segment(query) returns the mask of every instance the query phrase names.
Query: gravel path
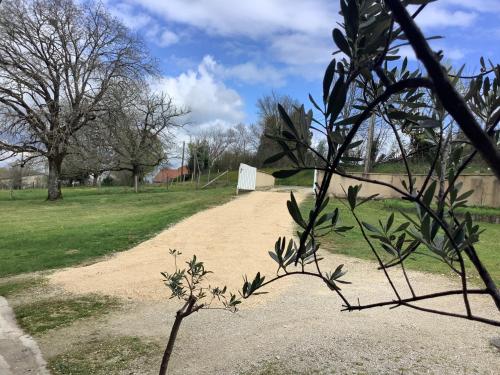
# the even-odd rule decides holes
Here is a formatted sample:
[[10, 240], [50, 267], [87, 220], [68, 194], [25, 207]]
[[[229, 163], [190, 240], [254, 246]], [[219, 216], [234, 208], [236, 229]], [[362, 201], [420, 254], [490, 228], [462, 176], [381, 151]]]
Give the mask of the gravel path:
[[[271, 285], [266, 295], [254, 297], [243, 304], [239, 313], [233, 314], [222, 311], [202, 311], [187, 319], [181, 328], [173, 357], [172, 374], [229, 374], [254, 373], [263, 363], [277, 366], [279, 374], [292, 370], [302, 373], [341, 374], [497, 374], [500, 367], [500, 352], [488, 342], [500, 335], [500, 330], [483, 324], [428, 314], [401, 307], [396, 309], [381, 308], [350, 313], [340, 312], [341, 304], [337, 297], [320, 282], [303, 276], [294, 276]], [[129, 335], [164, 343], [179, 303], [166, 299], [167, 293], [158, 273], [169, 268], [168, 248], [176, 248], [188, 256], [195, 252], [214, 273], [211, 277], [212, 284], [227, 284], [232, 290], [240, 287], [242, 273], [254, 274], [258, 269], [270, 276], [276, 269], [267, 254], [278, 235], [289, 235], [294, 231], [285, 206], [288, 193], [256, 192], [241, 197], [221, 206], [197, 214], [133, 249], [96, 264], [57, 272], [51, 278], [52, 284], [76, 293], [98, 292], [127, 298], [129, 302], [123, 310], [89, 323], [84, 321], [46, 335], [39, 341], [46, 357], [60, 353], [90, 336]], [[345, 278], [354, 283], [344, 287], [345, 294], [354, 301], [359, 297], [362, 304], [393, 297], [383, 276], [373, 263], [337, 255], [326, 255], [322, 268], [329, 271], [342, 262], [349, 272]], [[418, 293], [441, 290], [458, 285], [448, 278], [419, 272], [409, 272]], [[475, 313], [498, 318], [498, 312], [486, 297], [474, 297], [472, 301]], [[462, 306], [458, 296], [422, 304], [461, 312]], [[157, 369], [140, 369], [136, 374], [155, 374]], [[393, 273], [395, 283], [403, 283], [402, 275]]]

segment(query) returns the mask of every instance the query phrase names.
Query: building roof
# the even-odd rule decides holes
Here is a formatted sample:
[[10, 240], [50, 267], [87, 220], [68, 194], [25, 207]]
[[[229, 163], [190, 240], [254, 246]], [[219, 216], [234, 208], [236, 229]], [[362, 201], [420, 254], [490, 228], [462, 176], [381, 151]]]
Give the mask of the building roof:
[[159, 171], [153, 180], [153, 182], [158, 183], [163, 183], [176, 178], [183, 175], [187, 175], [189, 174], [189, 170], [187, 166], [183, 166], [176, 169], [164, 168]]

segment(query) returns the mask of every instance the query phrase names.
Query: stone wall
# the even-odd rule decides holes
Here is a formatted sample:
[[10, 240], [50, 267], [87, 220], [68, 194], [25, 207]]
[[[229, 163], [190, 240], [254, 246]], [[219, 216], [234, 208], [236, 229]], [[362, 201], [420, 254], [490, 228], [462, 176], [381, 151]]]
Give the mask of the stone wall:
[[[468, 205], [473, 206], [500, 207], [500, 182], [494, 175], [461, 175], [458, 180], [463, 183], [461, 192], [465, 192], [471, 190], [475, 191], [468, 199]], [[400, 198], [399, 194], [391, 188], [359, 181], [349, 178], [334, 175], [330, 184], [328, 191], [330, 195], [341, 197], [345, 197], [342, 185], [347, 192], [347, 187], [351, 185], [362, 184], [363, 186], [358, 196], [365, 197], [375, 194], [379, 194], [378, 199], [389, 198]], [[385, 182], [400, 188], [404, 190], [400, 180], [404, 179], [407, 181], [406, 175], [396, 174], [370, 173], [366, 177], [370, 179]], [[426, 176], [424, 175], [413, 175], [416, 179], [416, 186], [422, 186]], [[318, 171], [318, 182], [322, 181], [323, 175], [323, 171]], [[356, 176], [363, 176], [359, 173], [352, 173]]]
[[257, 171], [256, 174], [256, 189], [261, 188], [273, 187], [275, 184], [275, 178], [270, 174], [265, 173], [263, 172]]

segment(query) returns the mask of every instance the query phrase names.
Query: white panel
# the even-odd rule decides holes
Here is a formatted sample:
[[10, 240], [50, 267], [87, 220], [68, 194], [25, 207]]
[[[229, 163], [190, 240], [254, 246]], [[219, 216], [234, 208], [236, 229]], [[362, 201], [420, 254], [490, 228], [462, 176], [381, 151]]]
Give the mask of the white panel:
[[256, 177], [257, 169], [248, 165], [241, 163], [239, 168], [238, 183], [237, 188], [241, 190], [255, 190], [256, 184]]
[[317, 180], [318, 170], [315, 169], [314, 172], [313, 185], [312, 189], [313, 193], [316, 193], [316, 183], [318, 182]]

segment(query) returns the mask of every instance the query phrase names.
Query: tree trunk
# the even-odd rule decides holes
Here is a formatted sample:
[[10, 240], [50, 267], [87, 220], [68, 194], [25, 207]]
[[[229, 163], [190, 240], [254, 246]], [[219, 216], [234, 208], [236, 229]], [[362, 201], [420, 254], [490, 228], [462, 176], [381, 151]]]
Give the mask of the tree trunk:
[[163, 356], [161, 365], [159, 375], [166, 375], [169, 362], [174, 346], [175, 342], [181, 323], [183, 319], [183, 315], [181, 311], [178, 311], [173, 325], [170, 334], [169, 340]]
[[375, 116], [373, 115], [372, 115], [369, 126], [368, 130], [367, 143], [365, 160], [364, 169], [364, 174], [365, 178], [370, 172], [372, 167], [372, 153], [374, 137]]
[[94, 173], [93, 175], [93, 179], [92, 183], [93, 187], [97, 187], [100, 174], [101, 173]]
[[135, 193], [138, 193], [138, 174], [136, 173], [134, 173], [134, 189]]
[[56, 156], [50, 157], [48, 159], [49, 172], [48, 179], [48, 200], [53, 201], [57, 200], [62, 199], [61, 184], [60, 177], [63, 158], [60, 154]]

